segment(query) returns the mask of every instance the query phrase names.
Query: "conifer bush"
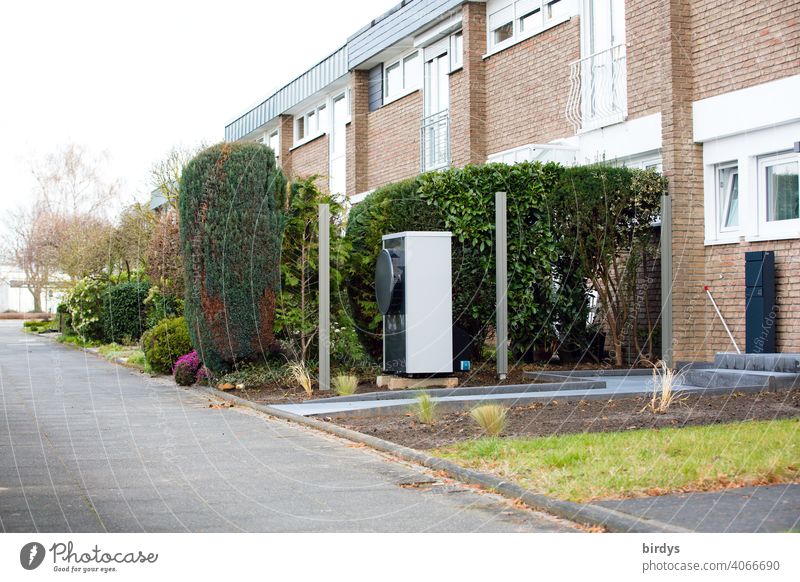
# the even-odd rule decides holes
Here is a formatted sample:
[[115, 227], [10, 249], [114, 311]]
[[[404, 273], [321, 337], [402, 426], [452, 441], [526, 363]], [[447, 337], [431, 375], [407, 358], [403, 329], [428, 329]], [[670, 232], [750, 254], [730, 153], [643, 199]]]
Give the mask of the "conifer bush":
[[185, 285], [185, 315], [193, 344], [204, 364], [214, 372], [226, 371], [238, 362], [257, 361], [278, 348], [274, 331], [275, 309], [280, 283], [279, 262], [286, 201], [286, 180], [271, 149], [257, 143], [222, 143], [202, 151], [185, 166], [180, 182], [179, 221]]

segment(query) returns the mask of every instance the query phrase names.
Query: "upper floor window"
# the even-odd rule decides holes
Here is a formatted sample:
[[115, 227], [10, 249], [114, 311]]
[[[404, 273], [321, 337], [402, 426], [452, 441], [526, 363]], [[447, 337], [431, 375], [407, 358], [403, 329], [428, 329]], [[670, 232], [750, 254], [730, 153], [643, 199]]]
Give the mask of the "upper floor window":
[[487, 5], [489, 14], [488, 21], [488, 46], [490, 51], [498, 50], [535, 34], [566, 19], [575, 13], [574, 0], [490, 0]]
[[421, 81], [421, 69], [419, 52], [416, 51], [390, 64], [385, 68], [384, 81], [385, 100], [388, 101], [395, 99], [419, 88]]
[[299, 142], [312, 139], [326, 132], [328, 119], [327, 116], [326, 106], [324, 103], [308, 111], [303, 115], [296, 116], [295, 121], [295, 142]]
[[462, 30], [450, 36], [450, 68], [451, 72], [463, 66], [463, 55], [464, 51], [463, 40], [463, 35]]

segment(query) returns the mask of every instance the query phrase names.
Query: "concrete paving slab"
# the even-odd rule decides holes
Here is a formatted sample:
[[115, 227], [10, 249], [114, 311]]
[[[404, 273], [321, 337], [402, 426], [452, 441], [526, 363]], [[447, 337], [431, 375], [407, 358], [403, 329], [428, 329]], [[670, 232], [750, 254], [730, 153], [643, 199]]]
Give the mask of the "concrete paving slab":
[[687, 528], [700, 532], [731, 532], [748, 533], [797, 531], [800, 526], [800, 484], [777, 485], [731, 489], [715, 492], [690, 493], [613, 501], [603, 501], [595, 504], [633, 515]]
[[312, 430], [235, 408], [210, 409], [208, 398], [107, 362], [95, 356], [41, 338], [35, 350], [15, 340], [23, 339], [19, 321], [0, 321], [0, 530], [24, 532], [161, 531], [492, 531], [499, 532], [576, 531], [571, 523], [542, 514], [518, 509], [503, 498], [469, 489], [453, 495], [400, 486], [399, 480], [430, 479], [430, 472]]

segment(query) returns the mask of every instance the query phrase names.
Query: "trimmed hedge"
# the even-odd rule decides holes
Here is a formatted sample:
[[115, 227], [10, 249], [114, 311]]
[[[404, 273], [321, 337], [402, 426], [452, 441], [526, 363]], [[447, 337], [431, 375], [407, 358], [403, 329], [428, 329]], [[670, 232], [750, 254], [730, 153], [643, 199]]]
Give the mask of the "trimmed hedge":
[[145, 300], [148, 295], [150, 284], [145, 281], [130, 281], [109, 286], [103, 295], [103, 308], [102, 319], [104, 339], [109, 342], [124, 343], [131, 341], [138, 341], [142, 334], [147, 329]]
[[192, 346], [186, 321], [183, 317], [164, 319], [154, 327], [144, 333], [141, 340], [142, 348], [147, 363], [153, 371], [165, 374], [171, 374], [175, 364], [180, 357], [192, 351]]
[[[448, 230], [453, 232], [453, 284], [454, 320], [480, 344], [495, 322], [494, 192], [507, 192], [509, 291], [509, 330], [512, 352], [517, 357], [547, 356], [558, 351], [582, 354], [591, 348], [599, 327], [587, 325], [589, 284], [598, 289], [604, 269], [614, 262], [626, 261], [641, 250], [643, 240], [652, 241], [651, 223], [657, 212], [667, 183], [663, 177], [653, 172], [601, 165], [567, 168], [554, 163], [525, 162], [513, 165], [491, 164], [434, 172], [378, 189], [351, 211], [346, 236], [352, 249], [348, 267], [348, 280], [353, 315], [362, 341], [374, 356], [380, 356], [380, 317], [374, 298], [374, 266], [383, 234], [408, 230]], [[609, 301], [600, 312], [606, 326], [617, 305]], [[636, 286], [635, 269], [627, 269], [626, 290]], [[629, 325], [630, 313], [626, 313], [609, 327], [621, 328]], [[594, 236], [599, 231], [609, 232], [610, 237]], [[620, 294], [615, 301], [623, 301], [625, 294]], [[585, 229], [595, 227], [594, 235]]]
[[186, 165], [181, 177], [179, 205], [180, 231], [186, 289], [185, 314], [193, 343], [205, 365], [214, 371], [224, 371], [241, 361], [257, 361], [278, 348], [274, 333], [275, 306], [280, 284], [279, 262], [286, 196], [286, 180], [270, 148], [254, 143], [222, 143], [202, 151]]

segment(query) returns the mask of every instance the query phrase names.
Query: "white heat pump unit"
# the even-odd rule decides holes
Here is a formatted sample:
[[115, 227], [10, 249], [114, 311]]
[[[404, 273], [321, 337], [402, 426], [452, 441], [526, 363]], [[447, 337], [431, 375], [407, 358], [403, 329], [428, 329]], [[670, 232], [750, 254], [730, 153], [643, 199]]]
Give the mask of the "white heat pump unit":
[[376, 294], [378, 306], [383, 316], [383, 371], [392, 373], [411, 375], [427, 375], [453, 372], [451, 249], [451, 232], [404, 232], [383, 236], [383, 245], [376, 264]]

